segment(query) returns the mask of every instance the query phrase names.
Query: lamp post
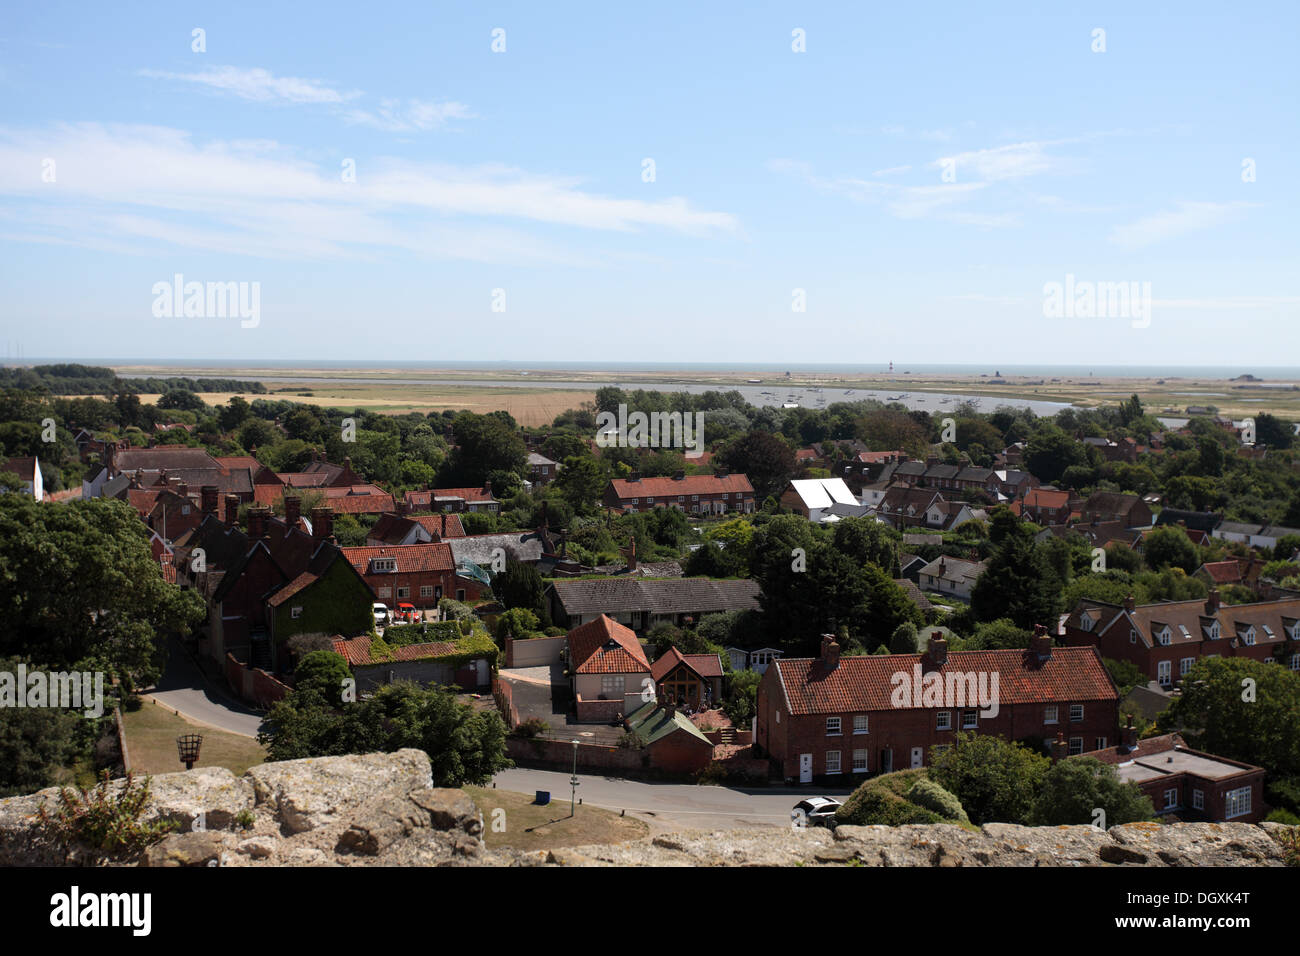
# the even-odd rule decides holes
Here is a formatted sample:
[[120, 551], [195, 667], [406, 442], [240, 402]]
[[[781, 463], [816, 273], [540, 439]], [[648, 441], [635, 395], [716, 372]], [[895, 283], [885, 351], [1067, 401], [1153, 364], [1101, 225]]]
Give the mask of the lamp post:
[[194, 763], [198, 761], [203, 737], [198, 734], [179, 735], [176, 739], [180, 761], [185, 764], [187, 770], [192, 769]]
[[576, 761], [579, 742], [576, 738], [571, 741], [573, 748], [573, 773], [571, 777], [571, 817], [575, 816], [576, 802], [576, 788], [579, 784], [576, 772]]

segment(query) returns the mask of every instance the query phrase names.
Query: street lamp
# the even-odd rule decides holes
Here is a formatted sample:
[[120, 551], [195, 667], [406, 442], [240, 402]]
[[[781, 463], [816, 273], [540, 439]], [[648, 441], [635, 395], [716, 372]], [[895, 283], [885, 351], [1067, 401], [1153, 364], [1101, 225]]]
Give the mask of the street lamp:
[[579, 784], [576, 772], [576, 762], [579, 742], [576, 738], [571, 741], [573, 748], [573, 773], [571, 777], [571, 817], [575, 816], [576, 798], [576, 788]]
[[198, 734], [179, 735], [176, 739], [180, 759], [185, 765], [187, 770], [192, 769], [194, 763], [198, 761], [203, 737]]

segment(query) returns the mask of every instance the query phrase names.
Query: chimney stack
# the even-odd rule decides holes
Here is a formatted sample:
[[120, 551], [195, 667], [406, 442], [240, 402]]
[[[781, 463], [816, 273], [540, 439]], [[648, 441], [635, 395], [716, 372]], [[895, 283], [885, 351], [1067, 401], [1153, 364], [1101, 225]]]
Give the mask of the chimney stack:
[[1211, 588], [1206, 599], [1205, 608], [1207, 616], [1212, 616], [1216, 615], [1220, 607], [1220, 595], [1217, 588]]
[[286, 496], [284, 500], [286, 524], [290, 527], [296, 527], [300, 519], [301, 513], [301, 498], [298, 496]]
[[928, 658], [933, 666], [940, 667], [946, 663], [948, 652], [948, 644], [941, 631], [933, 631], [928, 642], [927, 651]]
[[237, 527], [238, 522], [238, 513], [240, 504], [240, 500], [238, 496], [233, 494], [227, 494], [224, 499], [225, 503], [225, 525], [229, 528]]
[[218, 488], [214, 485], [205, 485], [201, 487], [201, 511], [205, 516], [210, 514], [215, 516], [218, 509]]
[[312, 537], [314, 541], [319, 542], [332, 537], [332, 509], [328, 507], [316, 507], [311, 510]]
[[828, 670], [833, 670], [838, 667], [841, 649], [835, 634], [823, 634], [821, 644], [821, 658]]
[[685, 470], [677, 470], [673, 476], [673, 480], [678, 481], [684, 480], [685, 476]]
[[1066, 758], [1068, 755], [1068, 745], [1063, 732], [1058, 731], [1056, 739], [1050, 744], [1051, 759], [1054, 763]]
[[1133, 715], [1128, 713], [1126, 726], [1122, 730], [1122, 737], [1124, 749], [1129, 753], [1137, 749], [1138, 733], [1137, 729], [1133, 723]]
[[1030, 651], [1041, 660], [1051, 657], [1053, 641], [1045, 626], [1040, 624], [1035, 626], [1030, 645]]
[[248, 535], [251, 540], [259, 540], [268, 536], [268, 519], [270, 515], [270, 509], [264, 506], [252, 506], [248, 512]]
[[1126, 611], [1133, 612], [1136, 606], [1134, 597], [1132, 594], [1128, 594], [1124, 601], [1124, 607]]
[[189, 487], [187, 482], [178, 479], [175, 490], [178, 495], [182, 497], [188, 497]]

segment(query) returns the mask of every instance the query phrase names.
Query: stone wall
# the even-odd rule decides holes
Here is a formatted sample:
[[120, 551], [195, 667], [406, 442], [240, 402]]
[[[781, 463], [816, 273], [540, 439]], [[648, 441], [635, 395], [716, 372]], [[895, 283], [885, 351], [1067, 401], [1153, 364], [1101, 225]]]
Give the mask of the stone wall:
[[[531, 852], [486, 849], [481, 812], [463, 791], [433, 788], [428, 756], [417, 750], [263, 764], [238, 777], [220, 767], [154, 776], [147, 818], [174, 820], [181, 827], [133, 863], [152, 866], [331, 866], [335, 865], [656, 866], [830, 865], [907, 866], [1282, 866], [1281, 824], [1128, 824], [1105, 831], [1089, 826], [1034, 828], [992, 823], [975, 832], [951, 825], [790, 829], [777, 827], [668, 833], [624, 844]], [[44, 802], [57, 799], [55, 789], [0, 801], [0, 866], [86, 864], [96, 859], [85, 849], [64, 850], [52, 844], [34, 824], [33, 815]]]

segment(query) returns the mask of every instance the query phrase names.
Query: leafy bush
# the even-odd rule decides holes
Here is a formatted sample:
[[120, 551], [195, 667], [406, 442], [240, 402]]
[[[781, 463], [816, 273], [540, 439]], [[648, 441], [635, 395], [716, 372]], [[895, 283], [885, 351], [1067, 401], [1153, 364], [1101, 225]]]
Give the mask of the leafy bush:
[[1293, 813], [1300, 814], [1300, 777], [1282, 777], [1266, 781], [1264, 792], [1266, 802], [1275, 807], [1287, 810]]
[[461, 620], [470, 617], [473, 613], [472, 608], [467, 604], [443, 597], [439, 602], [439, 610], [445, 619]]
[[951, 820], [966, 824], [970, 822], [957, 797], [932, 780], [927, 777], [920, 777], [906, 792], [907, 799], [921, 807], [937, 814], [946, 820]]
[[1290, 811], [1283, 809], [1274, 809], [1265, 819], [1266, 822], [1274, 822], [1284, 824], [1290, 826], [1300, 826], [1300, 817]]
[[524, 738], [534, 738], [549, 729], [549, 725], [543, 719], [536, 717], [532, 717], [522, 722], [516, 727], [514, 732], [516, 736]]
[[37, 827], [66, 849], [76, 844], [83, 844], [109, 856], [128, 856], [139, 852], [179, 828], [179, 823], [171, 820], [160, 820], [144, 823], [140, 819], [150, 799], [151, 789], [149, 777], [136, 786], [134, 773], [127, 772], [124, 787], [112, 794], [109, 775], [106, 769], [93, 790], [64, 788], [60, 790], [58, 807], [52, 812], [43, 804], [36, 813]]
[[644, 748], [646, 744], [645, 738], [635, 731], [626, 732], [617, 740], [617, 747], [625, 749], [640, 750]]
[[915, 771], [902, 771], [897, 774], [887, 774], [868, 781], [858, 788], [837, 812], [835, 817], [837, 825], [880, 825], [897, 826], [911, 824], [943, 822], [944, 818], [937, 813], [912, 802], [898, 792], [900, 785], [906, 785], [910, 781], [893, 779], [903, 774], [913, 774]]

